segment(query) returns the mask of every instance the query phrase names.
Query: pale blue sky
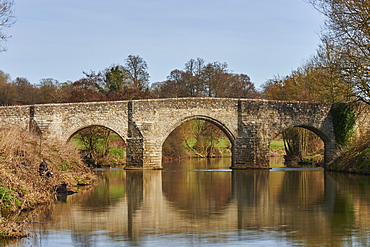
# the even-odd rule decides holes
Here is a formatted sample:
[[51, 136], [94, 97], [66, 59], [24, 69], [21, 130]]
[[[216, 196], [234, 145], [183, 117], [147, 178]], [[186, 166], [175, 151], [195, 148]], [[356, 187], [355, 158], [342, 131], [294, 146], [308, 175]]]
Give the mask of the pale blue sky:
[[114, 64], [122, 64], [129, 54], [139, 55], [148, 63], [151, 82], [164, 81], [172, 69], [183, 69], [188, 59], [200, 57], [209, 62], [227, 62], [231, 71], [248, 74], [257, 87], [276, 75], [286, 75], [315, 53], [319, 43], [319, 33], [325, 19], [304, 0], [190, 0], [184, 1], [172, 0], [17, 0], [15, 6], [16, 24], [4, 31], [12, 36], [6, 44], [8, 51], [0, 53], [0, 69], [9, 74], [12, 78], [25, 77], [33, 84], [44, 78], [53, 78], [62, 82], [69, 80], [74, 81], [83, 77], [83, 71], [100, 71]]

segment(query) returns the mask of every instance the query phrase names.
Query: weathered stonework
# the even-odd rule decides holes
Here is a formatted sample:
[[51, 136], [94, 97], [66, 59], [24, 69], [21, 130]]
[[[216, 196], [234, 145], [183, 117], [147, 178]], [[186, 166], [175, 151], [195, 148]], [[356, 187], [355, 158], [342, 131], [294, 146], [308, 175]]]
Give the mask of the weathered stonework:
[[[158, 99], [106, 102], [73, 103], [63, 104], [51, 104], [27, 106], [0, 107], [0, 127], [6, 127], [17, 125], [25, 129], [36, 127], [45, 138], [54, 138], [67, 141], [75, 133], [81, 129], [95, 125], [104, 126], [116, 132], [127, 143], [127, 169], [162, 169], [162, 146], [169, 134], [177, 127], [187, 121], [194, 119], [202, 119], [213, 123], [223, 130], [232, 143], [233, 161], [231, 168], [236, 169], [258, 169], [269, 168], [269, 143], [284, 130], [295, 126], [306, 128], [316, 133], [325, 142], [325, 162], [329, 163], [337, 156], [339, 151], [335, 143], [332, 120], [330, 113], [332, 104], [240, 99], [214, 98], [179, 98], [175, 99]], [[355, 128], [356, 134], [360, 135], [369, 130], [370, 122], [369, 117], [370, 109], [369, 105], [361, 104], [358, 108], [358, 122]]]
[[363, 138], [363, 137], [366, 133], [370, 131], [370, 106], [364, 103], [355, 103], [354, 106], [354, 110], [356, 118], [356, 124], [354, 130], [354, 138], [356, 139]]

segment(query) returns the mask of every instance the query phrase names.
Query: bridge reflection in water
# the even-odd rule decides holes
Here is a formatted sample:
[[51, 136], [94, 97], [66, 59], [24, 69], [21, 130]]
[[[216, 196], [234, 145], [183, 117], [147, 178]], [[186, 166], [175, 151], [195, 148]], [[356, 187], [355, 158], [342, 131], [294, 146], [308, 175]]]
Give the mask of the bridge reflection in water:
[[39, 242], [52, 243], [58, 235], [65, 241], [69, 238], [73, 244], [105, 243], [117, 244], [121, 241], [125, 241], [131, 245], [152, 244], [162, 245], [175, 244], [184, 245], [201, 244], [254, 243], [287, 244], [319, 245], [331, 244], [335, 246], [351, 243], [347, 241], [369, 241], [370, 197], [366, 191], [370, 191], [370, 183], [366, 177], [327, 173], [322, 170], [314, 169], [236, 170], [220, 169], [223, 163], [209, 164], [197, 162], [183, 165], [173, 164], [164, 170], [122, 170], [98, 171], [103, 180], [94, 190], [81, 192], [69, 197], [65, 203], [59, 203], [47, 211], [46, 224], [34, 225], [36, 234], [29, 240], [36, 247]]

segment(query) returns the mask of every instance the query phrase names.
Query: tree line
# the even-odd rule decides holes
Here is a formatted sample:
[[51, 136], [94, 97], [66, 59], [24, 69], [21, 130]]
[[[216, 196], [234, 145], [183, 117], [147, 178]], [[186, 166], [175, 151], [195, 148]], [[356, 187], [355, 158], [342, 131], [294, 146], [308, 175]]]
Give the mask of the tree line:
[[12, 105], [17, 104], [21, 105], [51, 103], [63, 103], [97, 101], [129, 100], [136, 99], [178, 97], [221, 97], [244, 98], [256, 98], [259, 94], [247, 74], [236, 74], [229, 71], [226, 63], [215, 62], [207, 63], [202, 58], [190, 59], [186, 64], [183, 70], [178, 69], [172, 70], [166, 81], [154, 83], [150, 87], [149, 82], [150, 76], [148, 72], [148, 66], [144, 59], [138, 55], [129, 55], [125, 60], [123, 65], [113, 65], [101, 71], [95, 72], [96, 71], [84, 72], [83, 78], [73, 82], [60, 82], [56, 79], [50, 78], [43, 79], [36, 85], [31, 84], [27, 79], [18, 77], [14, 80], [11, 80], [9, 75], [0, 70], [0, 105]]
[[243, 98], [255, 98], [259, 96], [249, 76], [245, 74], [236, 74], [229, 71], [227, 63], [214, 62], [206, 63], [202, 58], [192, 59], [185, 63], [185, 68], [182, 70], [176, 69], [171, 71], [166, 81], [154, 83], [152, 87], [152, 94], [159, 98], [178, 97], [220, 97]]
[[[260, 92], [256, 90], [248, 75], [231, 73], [226, 63], [214, 62], [205, 62], [202, 58], [192, 59], [185, 63], [184, 69], [176, 69], [170, 72], [165, 81], [154, 83], [149, 88], [149, 78], [148, 67], [145, 61], [138, 55], [130, 55], [125, 61], [124, 65], [112, 65], [107, 69], [97, 72], [84, 72], [84, 77], [74, 82], [60, 82], [53, 78], [42, 79], [36, 87], [25, 78], [17, 78], [11, 82], [9, 75], [1, 71], [0, 76], [1, 91], [0, 104], [11, 105], [16, 103], [23, 104], [93, 101], [144, 98], [177, 97], [195, 97], [199, 96], [214, 97], [256, 98], [261, 97], [269, 99], [334, 102], [361, 100], [370, 104], [370, 21], [370, 2], [361, 0], [306, 0], [327, 18], [321, 34], [321, 42], [315, 55], [307, 60], [304, 64], [286, 76], [273, 78], [265, 82]], [[10, 37], [4, 33], [4, 29], [14, 25], [13, 0], [5, 0], [0, 2], [0, 51], [4, 50], [3, 43]]]

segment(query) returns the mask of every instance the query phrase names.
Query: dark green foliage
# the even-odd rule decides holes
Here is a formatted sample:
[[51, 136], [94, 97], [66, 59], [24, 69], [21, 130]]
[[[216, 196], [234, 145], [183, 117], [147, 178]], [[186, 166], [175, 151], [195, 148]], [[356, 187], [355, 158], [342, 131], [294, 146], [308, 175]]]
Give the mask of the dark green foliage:
[[128, 76], [126, 75], [125, 74], [124, 69], [119, 66], [112, 66], [105, 74], [105, 79], [106, 87], [109, 89], [106, 91], [110, 92], [120, 90], [122, 90], [125, 85], [127, 84], [126, 80]]
[[363, 135], [362, 138], [359, 138], [350, 143], [350, 144], [341, 154], [335, 161], [335, 163], [331, 164], [328, 168], [329, 170], [340, 171], [350, 172], [355, 173], [370, 174], [370, 146], [368, 142], [370, 139], [370, 132]]
[[352, 137], [355, 124], [355, 115], [353, 105], [345, 103], [339, 103], [332, 106], [331, 112], [333, 124], [335, 138], [337, 145], [342, 146], [342, 147], [348, 145]]

